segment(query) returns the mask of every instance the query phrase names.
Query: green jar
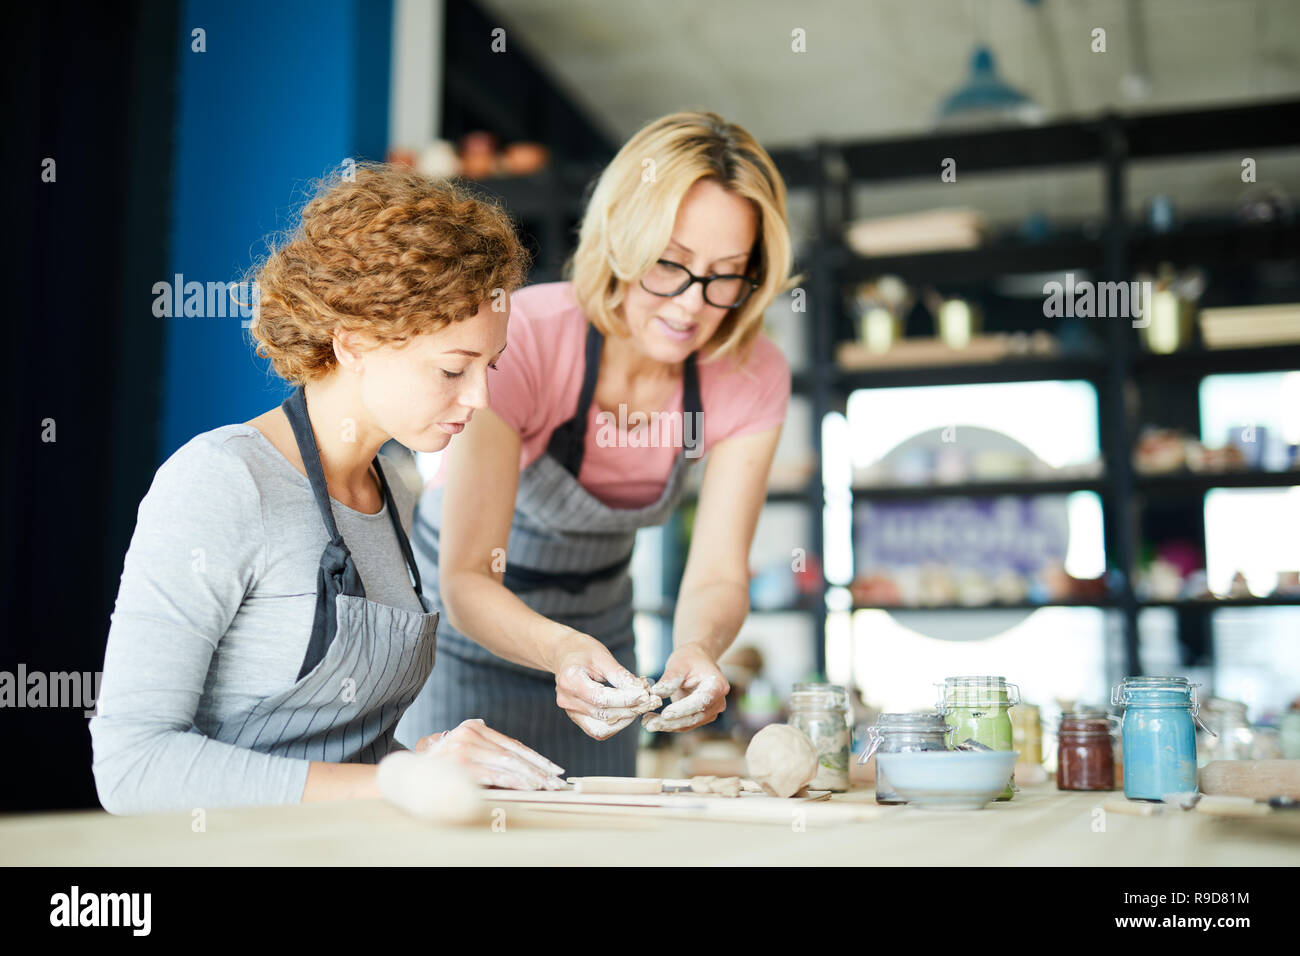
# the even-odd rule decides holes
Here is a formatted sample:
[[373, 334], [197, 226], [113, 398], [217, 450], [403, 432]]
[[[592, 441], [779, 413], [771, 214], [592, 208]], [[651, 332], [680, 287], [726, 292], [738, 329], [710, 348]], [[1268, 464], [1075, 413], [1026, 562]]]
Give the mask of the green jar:
[[[964, 740], [971, 739], [996, 751], [1013, 751], [1013, 728], [1009, 713], [1010, 707], [1020, 702], [1019, 689], [999, 676], [964, 676], [945, 678], [938, 707], [944, 715], [946, 724], [953, 729], [952, 746], [956, 749]], [[1014, 794], [1013, 775], [998, 800], [1011, 800]]]

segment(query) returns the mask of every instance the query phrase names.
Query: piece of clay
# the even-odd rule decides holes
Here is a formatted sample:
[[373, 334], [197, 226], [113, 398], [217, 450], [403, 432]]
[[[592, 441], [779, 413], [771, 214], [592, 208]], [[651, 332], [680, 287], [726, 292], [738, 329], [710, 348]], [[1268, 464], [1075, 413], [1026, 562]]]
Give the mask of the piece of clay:
[[643, 715], [657, 710], [665, 704], [663, 699], [653, 694], [651, 690], [654, 681], [647, 677], [638, 677], [637, 680], [641, 686], [649, 695], [648, 700], [629, 709], [635, 715]]
[[664, 703], [663, 699], [652, 694], [647, 700], [641, 704], [637, 705], [631, 709], [634, 715], [648, 715], [662, 707]]
[[690, 778], [690, 787], [693, 793], [708, 793], [712, 784], [717, 780], [717, 776], [707, 775], [701, 775]]
[[413, 816], [433, 823], [450, 824], [472, 824], [485, 819], [488, 810], [479, 788], [465, 769], [451, 760], [425, 752], [417, 753], [405, 750], [390, 752], [377, 766], [377, 783], [384, 798]]
[[726, 777], [713, 780], [709, 786], [710, 792], [728, 797], [738, 797], [741, 791], [741, 783], [739, 777]]
[[763, 792], [762, 787], [753, 780], [746, 778], [740, 778], [740, 784], [742, 792], [752, 792], [759, 793]]
[[817, 751], [809, 737], [801, 730], [786, 724], [771, 724], [759, 731], [751, 741], [746, 753], [746, 764], [749, 776], [771, 795], [785, 798], [795, 794], [816, 776], [818, 761]]

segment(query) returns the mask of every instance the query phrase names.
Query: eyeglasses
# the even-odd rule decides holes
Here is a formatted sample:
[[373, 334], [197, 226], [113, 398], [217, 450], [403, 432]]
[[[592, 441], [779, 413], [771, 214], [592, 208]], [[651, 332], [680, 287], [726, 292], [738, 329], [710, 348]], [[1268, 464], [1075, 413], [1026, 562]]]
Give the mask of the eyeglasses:
[[683, 293], [697, 282], [702, 284], [704, 297], [708, 304], [720, 308], [736, 308], [742, 305], [761, 283], [746, 275], [728, 274], [705, 277], [696, 276], [683, 266], [660, 258], [640, 281], [641, 287], [652, 294], [663, 297], [674, 297]]

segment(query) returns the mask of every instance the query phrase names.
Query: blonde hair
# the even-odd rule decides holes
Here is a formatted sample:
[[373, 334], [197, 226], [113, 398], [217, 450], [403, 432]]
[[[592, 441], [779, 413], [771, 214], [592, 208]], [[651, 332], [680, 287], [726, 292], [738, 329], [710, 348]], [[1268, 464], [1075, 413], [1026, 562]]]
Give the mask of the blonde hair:
[[508, 294], [524, 283], [529, 259], [507, 214], [499, 206], [478, 199], [459, 186], [434, 180], [404, 168], [363, 162], [348, 179], [337, 173], [317, 183], [314, 195], [282, 243], [254, 270], [260, 298], [257, 316], [250, 328], [258, 356], [269, 358], [276, 374], [297, 385], [326, 375], [337, 365], [332, 343], [335, 328], [358, 332], [378, 343], [400, 342], [471, 317], [495, 295]]
[[575, 297], [590, 321], [605, 335], [628, 335], [625, 322], [616, 314], [629, 284], [646, 273], [667, 248], [682, 198], [697, 180], [712, 179], [733, 193], [754, 203], [760, 227], [746, 272], [757, 273], [761, 283], [740, 308], [731, 310], [704, 348], [710, 361], [729, 354], [744, 361], [761, 329], [763, 313], [777, 295], [792, 286], [792, 255], [786, 207], [786, 185], [770, 156], [747, 131], [709, 111], [690, 111], [670, 114], [646, 125], [629, 139], [599, 177], [582, 221], [577, 248], [566, 264], [565, 275], [572, 279]]

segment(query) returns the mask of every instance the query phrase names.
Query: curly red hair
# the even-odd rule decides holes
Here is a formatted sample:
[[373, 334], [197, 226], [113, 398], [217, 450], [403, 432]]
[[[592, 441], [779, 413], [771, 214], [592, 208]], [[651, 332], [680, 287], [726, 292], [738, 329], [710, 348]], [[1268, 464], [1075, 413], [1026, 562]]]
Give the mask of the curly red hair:
[[256, 273], [259, 309], [250, 328], [258, 355], [269, 360], [278, 375], [296, 385], [321, 377], [334, 369], [333, 333], [337, 329], [358, 332], [378, 343], [400, 342], [472, 316], [490, 299], [511, 293], [525, 282], [529, 259], [505, 210], [471, 194], [462, 187], [387, 164], [357, 164], [353, 177], [337, 174], [320, 182], [285, 241], [271, 251]]

